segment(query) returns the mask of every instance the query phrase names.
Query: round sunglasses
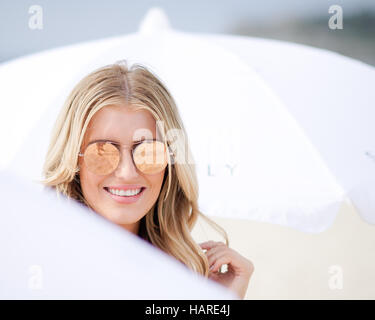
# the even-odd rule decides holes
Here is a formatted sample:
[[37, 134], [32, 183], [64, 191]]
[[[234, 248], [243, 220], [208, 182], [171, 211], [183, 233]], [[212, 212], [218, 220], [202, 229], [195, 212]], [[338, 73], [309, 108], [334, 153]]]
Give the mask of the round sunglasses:
[[[121, 160], [121, 144], [112, 141], [104, 140], [96, 140], [87, 145], [83, 153], [77, 154], [84, 159], [84, 162], [89, 171], [97, 175], [107, 175], [116, 170]], [[173, 158], [173, 152], [166, 148], [164, 142], [154, 139], [147, 139], [135, 143], [132, 147], [131, 151], [133, 162], [138, 170], [145, 174], [155, 174], [164, 170], [168, 163], [168, 157]]]

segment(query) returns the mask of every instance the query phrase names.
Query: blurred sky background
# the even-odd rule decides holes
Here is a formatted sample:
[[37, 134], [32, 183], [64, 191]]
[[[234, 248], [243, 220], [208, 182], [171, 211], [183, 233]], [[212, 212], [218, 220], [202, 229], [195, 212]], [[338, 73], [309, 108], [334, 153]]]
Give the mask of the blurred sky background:
[[[35, 0], [31, 1], [21, 0], [0, 0], [0, 62], [2, 62], [39, 51], [85, 41], [136, 32], [142, 19], [150, 8], [157, 7], [164, 9], [173, 28], [181, 31], [194, 32], [231, 34], [284, 40], [332, 50], [375, 66], [375, 0], [266, 0], [262, 1], [256, 0], [161, 0], [157, 1], [145, 0], [130, 1], [124, 0], [87, 0], [83, 1], [71, 0], [60, 1], [54, 0]], [[30, 15], [28, 11], [31, 5], [40, 5], [43, 9], [43, 30], [33, 30], [28, 27]], [[340, 5], [343, 10], [343, 29], [331, 30], [328, 26], [328, 21], [332, 14], [328, 13], [328, 8], [332, 5]]]

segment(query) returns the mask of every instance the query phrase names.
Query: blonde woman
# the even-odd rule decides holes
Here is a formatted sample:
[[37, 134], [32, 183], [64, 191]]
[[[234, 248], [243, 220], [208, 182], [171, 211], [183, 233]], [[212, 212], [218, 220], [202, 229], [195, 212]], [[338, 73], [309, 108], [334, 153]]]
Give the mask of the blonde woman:
[[[199, 211], [197, 178], [191, 154], [186, 146], [186, 132], [173, 99], [162, 82], [146, 68], [140, 65], [134, 65], [129, 69], [124, 61], [100, 68], [88, 75], [77, 84], [67, 99], [56, 121], [43, 169], [43, 184], [56, 189], [56, 191], [80, 202], [112, 222], [137, 235], [178, 260], [192, 270], [225, 286], [236, 293], [240, 298], [244, 298], [253, 269], [253, 263], [228, 246], [228, 239], [225, 231]], [[210, 241], [198, 245], [192, 238], [191, 231], [199, 215], [223, 235], [226, 243]], [[173, 144], [168, 140], [171, 132], [179, 137]], [[222, 273], [220, 267], [227, 264], [227, 271]]]

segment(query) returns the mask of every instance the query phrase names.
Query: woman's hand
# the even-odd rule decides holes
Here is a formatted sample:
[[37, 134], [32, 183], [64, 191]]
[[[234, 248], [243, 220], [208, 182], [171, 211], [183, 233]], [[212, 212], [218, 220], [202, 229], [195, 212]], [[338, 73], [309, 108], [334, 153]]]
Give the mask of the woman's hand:
[[[227, 246], [222, 242], [208, 241], [200, 244], [201, 248], [207, 250], [206, 253], [210, 267], [209, 279], [213, 280], [221, 284], [235, 292], [242, 299], [244, 299], [246, 293], [250, 278], [254, 270], [254, 267], [251, 261], [242, 256], [237, 252]], [[220, 273], [220, 267], [227, 263], [228, 269], [225, 273]]]

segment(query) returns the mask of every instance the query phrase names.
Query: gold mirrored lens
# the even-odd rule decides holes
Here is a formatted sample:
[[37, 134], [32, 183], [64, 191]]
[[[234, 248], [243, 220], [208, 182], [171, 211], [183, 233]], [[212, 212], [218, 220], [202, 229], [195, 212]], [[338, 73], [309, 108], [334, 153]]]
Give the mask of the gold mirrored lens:
[[163, 142], [159, 141], [145, 141], [138, 145], [135, 149], [133, 155], [134, 162], [137, 168], [142, 172], [146, 174], [155, 174], [160, 172], [167, 166], [168, 162], [166, 148]]
[[87, 167], [92, 173], [99, 175], [106, 175], [114, 171], [117, 167], [119, 163], [120, 159], [120, 153], [118, 149], [113, 144], [104, 142], [99, 142], [89, 145], [86, 149], [84, 155], [84, 160]]

